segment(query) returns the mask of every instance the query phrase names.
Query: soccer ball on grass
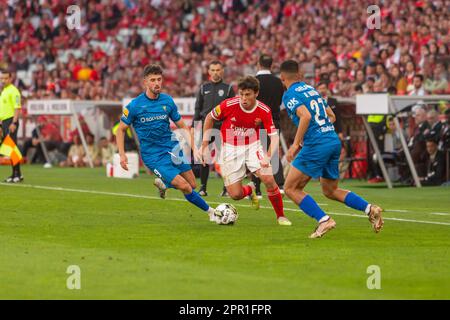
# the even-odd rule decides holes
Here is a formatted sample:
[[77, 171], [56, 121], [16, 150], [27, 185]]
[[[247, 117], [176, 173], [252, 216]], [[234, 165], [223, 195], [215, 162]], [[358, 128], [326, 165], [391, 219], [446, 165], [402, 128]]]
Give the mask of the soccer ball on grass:
[[216, 207], [215, 212], [216, 217], [218, 217], [217, 221], [217, 224], [226, 225], [233, 225], [237, 220], [239, 215], [237, 210], [233, 205], [226, 203], [222, 203]]

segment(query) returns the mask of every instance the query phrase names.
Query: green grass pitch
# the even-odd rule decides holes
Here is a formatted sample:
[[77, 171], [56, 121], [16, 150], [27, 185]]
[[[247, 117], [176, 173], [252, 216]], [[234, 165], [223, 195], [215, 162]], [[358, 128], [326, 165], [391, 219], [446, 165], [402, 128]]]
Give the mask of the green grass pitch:
[[[306, 189], [337, 222], [337, 228], [321, 239], [308, 239], [316, 224], [285, 198], [286, 215], [293, 221], [293, 227], [280, 227], [275, 222], [275, 216], [267, 199], [262, 200], [263, 209], [253, 212], [247, 199], [237, 202], [219, 197], [222, 183], [220, 179], [210, 179], [209, 196], [205, 199], [215, 206], [222, 201], [236, 204], [241, 216], [235, 226], [219, 226], [209, 222], [206, 215], [185, 201], [179, 191], [171, 190], [166, 200], [159, 200], [150, 176], [142, 175], [136, 180], [107, 179], [103, 169], [44, 169], [39, 166], [24, 166], [25, 181], [19, 185], [0, 185], [1, 208], [0, 219], [0, 299], [316, 299], [450, 299], [450, 189], [442, 187], [417, 189], [401, 188], [390, 190], [361, 181], [346, 181], [341, 185], [386, 208], [385, 225], [380, 234], [375, 234], [363, 214], [327, 199], [321, 194], [318, 182], [312, 182]], [[69, 265], [78, 265], [81, 271], [81, 290], [69, 290], [66, 286]], [[367, 281], [371, 274], [366, 271], [372, 264], [380, 267], [381, 289], [368, 290]], [[0, 178], [10, 174], [10, 167], [0, 167]]]

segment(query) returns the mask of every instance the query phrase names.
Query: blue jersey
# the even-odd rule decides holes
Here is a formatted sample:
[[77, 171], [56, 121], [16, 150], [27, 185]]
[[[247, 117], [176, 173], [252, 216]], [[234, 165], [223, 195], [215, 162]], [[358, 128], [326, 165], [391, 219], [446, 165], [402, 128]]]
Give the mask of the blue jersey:
[[325, 143], [331, 139], [338, 139], [337, 135], [335, 132], [333, 124], [330, 121], [326, 113], [327, 103], [323, 97], [311, 86], [303, 82], [296, 82], [290, 86], [283, 96], [283, 103], [287, 110], [289, 116], [296, 126], [298, 127], [300, 120], [296, 113], [298, 108], [303, 105], [304, 105], [311, 114], [311, 120], [304, 137], [303, 145], [309, 145]]
[[144, 92], [130, 102], [123, 110], [121, 121], [128, 125], [133, 125], [139, 140], [142, 158], [157, 158], [161, 155], [169, 152], [173, 152], [174, 148], [178, 146], [178, 141], [175, 135], [170, 128], [170, 119], [175, 122], [179, 121], [181, 117], [175, 104], [171, 96], [161, 93], [157, 99], [150, 99]]

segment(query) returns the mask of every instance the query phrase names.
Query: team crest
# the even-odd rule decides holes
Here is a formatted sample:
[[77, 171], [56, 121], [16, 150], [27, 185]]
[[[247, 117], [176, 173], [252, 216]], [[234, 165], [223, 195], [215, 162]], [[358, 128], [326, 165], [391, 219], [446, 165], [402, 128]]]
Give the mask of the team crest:
[[224, 90], [220, 89], [218, 92], [218, 94], [221, 98], [224, 94]]
[[167, 112], [166, 107], [167, 106], [163, 106], [164, 113], [165, 112]]

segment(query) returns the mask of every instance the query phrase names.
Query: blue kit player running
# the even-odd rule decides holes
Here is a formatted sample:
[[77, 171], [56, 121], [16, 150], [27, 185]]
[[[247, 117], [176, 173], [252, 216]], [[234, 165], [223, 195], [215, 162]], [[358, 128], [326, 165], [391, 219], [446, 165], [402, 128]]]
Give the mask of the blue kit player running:
[[134, 128], [140, 143], [141, 157], [146, 166], [158, 177], [155, 181], [155, 185], [164, 193], [167, 186], [180, 190], [188, 201], [209, 214], [210, 221], [215, 221], [214, 211], [195, 190], [196, 186], [195, 177], [190, 165], [184, 157], [178, 141], [170, 128], [170, 119], [182, 130], [193, 149], [193, 137], [182, 119], [172, 98], [168, 95], [161, 92], [163, 72], [161, 66], [152, 64], [145, 67], [143, 73], [143, 83], [146, 90], [124, 107], [116, 138], [120, 156], [120, 163], [123, 169], [128, 170], [127, 165], [128, 161], [124, 150], [124, 134], [131, 124]]
[[309, 216], [318, 221], [318, 226], [309, 238], [318, 238], [335, 227], [336, 223], [332, 218], [325, 214], [312, 197], [303, 190], [311, 178], [319, 178], [323, 193], [327, 198], [345, 203], [349, 207], [366, 213], [374, 229], [378, 233], [383, 226], [382, 209], [375, 205], [370, 204], [365, 200], [351, 191], [340, 189], [338, 185], [339, 173], [339, 160], [341, 149], [341, 143], [334, 129], [335, 115], [321, 95], [311, 86], [301, 81], [298, 62], [292, 60], [287, 60], [281, 64], [281, 79], [288, 90], [283, 94], [283, 103], [287, 110], [289, 117], [298, 128], [294, 141], [287, 154], [287, 159], [292, 165], [285, 183], [285, 194]]

